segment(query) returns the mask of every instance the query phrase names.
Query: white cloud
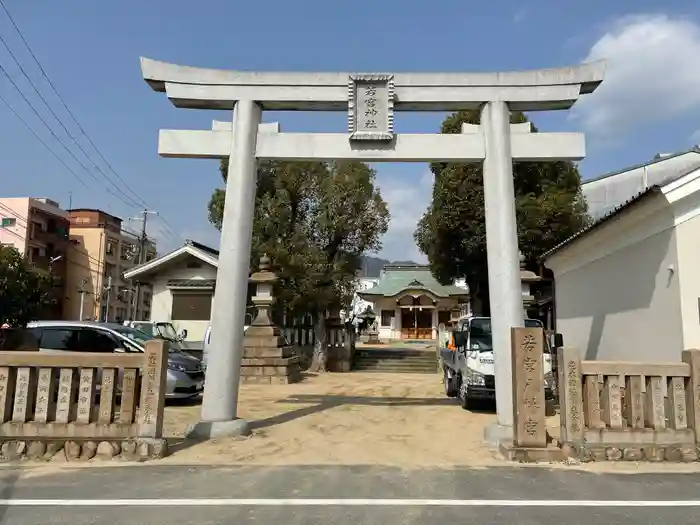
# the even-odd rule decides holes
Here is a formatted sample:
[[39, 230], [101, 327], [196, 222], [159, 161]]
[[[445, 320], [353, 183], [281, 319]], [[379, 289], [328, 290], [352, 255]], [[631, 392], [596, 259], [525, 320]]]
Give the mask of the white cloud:
[[391, 218], [388, 230], [382, 239], [383, 247], [379, 256], [392, 260], [410, 260], [420, 263], [424, 263], [428, 260], [419, 250], [413, 237], [417, 224], [430, 203], [432, 197], [433, 175], [428, 171], [422, 175], [418, 181], [409, 176], [403, 177], [394, 173], [390, 175], [378, 175], [378, 183], [382, 196], [388, 205]]
[[571, 116], [579, 120], [585, 131], [601, 138], [609, 139], [619, 137], [640, 127], [686, 115], [690, 112], [700, 111], [700, 69], [697, 65], [700, 54], [700, 26], [689, 19], [671, 18], [665, 14], [628, 16], [617, 20], [591, 48], [584, 62], [606, 59], [608, 64], [605, 80], [593, 94], [582, 97], [574, 107]]

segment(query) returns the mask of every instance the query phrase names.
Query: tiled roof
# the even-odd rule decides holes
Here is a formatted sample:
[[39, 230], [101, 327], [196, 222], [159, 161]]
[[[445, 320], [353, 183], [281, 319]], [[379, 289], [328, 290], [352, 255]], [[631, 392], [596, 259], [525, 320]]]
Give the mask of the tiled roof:
[[208, 246], [195, 241], [191, 239], [186, 239], [185, 244], [189, 245], [199, 250], [206, 252], [210, 255], [218, 258], [220, 252]]
[[420, 265], [387, 265], [384, 269], [384, 273], [380, 278], [378, 284], [373, 288], [359, 292], [360, 296], [378, 296], [393, 297], [399, 294], [404, 290], [410, 289], [427, 291], [438, 297], [465, 296], [469, 294], [468, 290], [463, 288], [451, 285], [441, 285], [431, 274], [429, 267]]
[[651, 161], [635, 165], [611, 172], [610, 172], [581, 181], [583, 185], [618, 175], [624, 173], [633, 171], [637, 169], [652, 165], [690, 153], [700, 153], [700, 146], [694, 146], [692, 148], [679, 152], [663, 156], [658, 156], [651, 160]]
[[206, 289], [215, 287], [216, 279], [172, 279], [167, 281], [167, 287], [174, 288], [204, 288]]
[[662, 187], [672, 183], [693, 172], [699, 169], [696, 167], [691, 167], [668, 177], [659, 183], [648, 187], [639, 193], [590, 224], [540, 256], [539, 260], [543, 261], [561, 249], [567, 246], [601, 226], [631, 207], [645, 200], [650, 196], [658, 194]]

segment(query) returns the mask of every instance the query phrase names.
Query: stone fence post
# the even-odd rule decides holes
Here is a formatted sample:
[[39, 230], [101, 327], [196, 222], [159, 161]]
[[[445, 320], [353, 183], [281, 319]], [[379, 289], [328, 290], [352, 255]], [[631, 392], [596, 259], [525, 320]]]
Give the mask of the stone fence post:
[[581, 362], [578, 350], [571, 347], [557, 348], [558, 375], [560, 408], [560, 418], [561, 430], [560, 439], [562, 443], [580, 444], [583, 438], [584, 426]]
[[167, 360], [168, 350], [167, 343], [162, 340], [150, 340], [145, 345], [144, 365], [141, 386], [141, 394], [139, 408], [139, 437], [150, 438], [162, 438], [167, 372]]
[[695, 349], [693, 350], [684, 350], [682, 353], [682, 361], [686, 363], [690, 366], [690, 376], [685, 389], [686, 397], [686, 405], [688, 426], [694, 430], [696, 445], [700, 445], [700, 350]]

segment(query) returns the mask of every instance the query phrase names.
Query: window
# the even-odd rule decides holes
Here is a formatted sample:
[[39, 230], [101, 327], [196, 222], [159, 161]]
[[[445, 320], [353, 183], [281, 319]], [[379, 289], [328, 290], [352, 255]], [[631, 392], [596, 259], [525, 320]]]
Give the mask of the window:
[[79, 328], [42, 328], [40, 347], [46, 349], [59, 350], [76, 351], [78, 348], [78, 334], [80, 330]]
[[120, 347], [115, 338], [106, 332], [90, 328], [80, 330], [78, 340], [79, 342], [78, 347], [79, 351], [88, 352], [113, 353], [115, 349]]
[[154, 328], [153, 324], [146, 322], [142, 323], [135, 323], [133, 327], [135, 329], [146, 334], [150, 337], [154, 336], [153, 332]]
[[154, 338], [153, 336], [139, 329], [134, 328], [125, 326], [120, 327], [115, 329], [120, 335], [137, 344], [143, 347], [146, 343]]
[[116, 250], [116, 242], [112, 240], [107, 240], [106, 247], [106, 254], [111, 256], [115, 254]]
[[16, 219], [14, 218], [8, 217], [4, 217], [1, 224], [3, 228], [12, 227], [16, 226]]
[[131, 260], [136, 252], [134, 246], [127, 244], [122, 244], [120, 255], [121, 259], [124, 260]]
[[208, 321], [211, 317], [212, 292], [207, 293], [173, 293], [171, 318], [173, 320]]
[[381, 310], [381, 326], [387, 327], [391, 325], [394, 318], [395, 312], [394, 310]]

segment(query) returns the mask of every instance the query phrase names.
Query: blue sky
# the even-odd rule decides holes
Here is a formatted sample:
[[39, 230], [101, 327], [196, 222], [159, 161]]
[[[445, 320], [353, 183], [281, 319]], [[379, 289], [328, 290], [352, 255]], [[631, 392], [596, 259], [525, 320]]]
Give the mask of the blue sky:
[[[433, 71], [489, 71], [565, 66], [600, 57], [609, 59], [608, 74], [601, 88], [570, 111], [530, 115], [542, 131], [585, 131], [589, 154], [580, 166], [584, 178], [648, 160], [656, 153], [680, 151], [700, 142], [700, 8], [696, 0], [629, 0], [576, 2], [547, 0], [482, 2], [464, 0], [300, 1], [164, 0], [105, 2], [3, 0], [52, 82], [93, 142], [123, 180], [166, 219], [153, 218], [151, 231], [165, 251], [187, 237], [218, 246], [218, 233], [208, 224], [206, 210], [211, 191], [221, 183], [215, 161], [158, 158], [157, 151], [158, 129], [209, 129], [212, 118], [227, 119], [227, 113], [175, 109], [162, 94], [153, 93], [141, 78], [139, 56], [188, 65], [246, 70]], [[0, 73], [0, 93], [88, 185], [85, 189], [0, 102], [0, 180], [2, 196], [46, 196], [67, 205], [102, 208], [121, 217], [134, 217], [138, 212], [106, 191], [110, 188], [49, 113], [4, 47], [0, 44], [0, 63], [62, 140], [102, 182], [97, 183], [60, 147], [5, 76]], [[426, 164], [385, 164], [377, 166], [378, 180], [393, 217], [381, 255], [393, 259], [420, 258], [411, 238], [416, 222], [429, 202], [431, 181]], [[102, 163], [55, 97], [6, 15], [0, 8], [0, 33], [58, 116], [102, 170], [120, 185], [113, 172]], [[284, 131], [344, 131], [344, 114], [265, 114], [265, 121], [279, 120]], [[398, 132], [436, 132], [442, 115], [401, 114], [396, 121]]]

